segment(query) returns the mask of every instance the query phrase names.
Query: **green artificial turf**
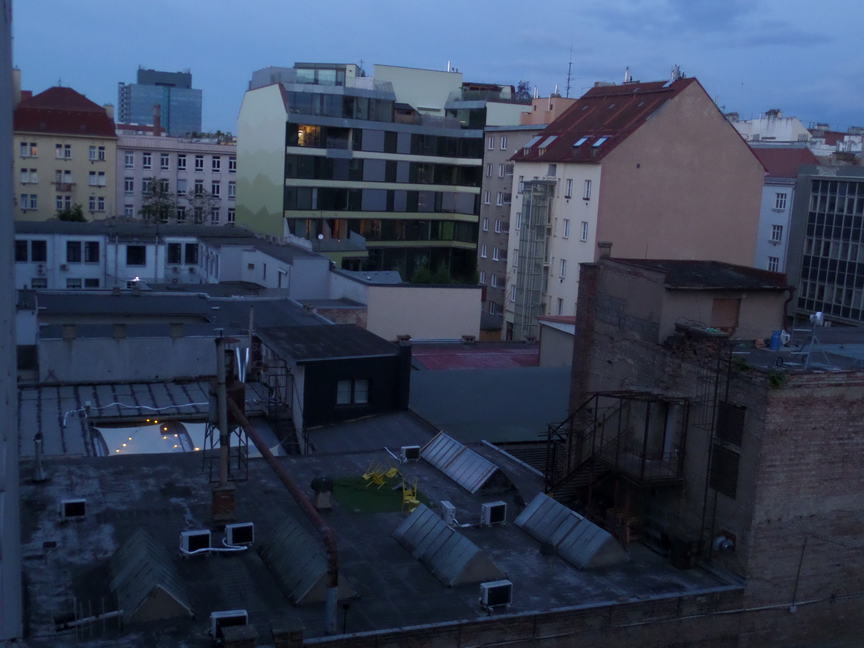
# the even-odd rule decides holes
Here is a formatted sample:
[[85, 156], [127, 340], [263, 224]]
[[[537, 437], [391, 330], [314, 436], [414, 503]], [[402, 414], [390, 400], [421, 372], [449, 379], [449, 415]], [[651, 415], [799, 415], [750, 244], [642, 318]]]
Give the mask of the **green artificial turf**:
[[[360, 476], [335, 478], [333, 495], [335, 500], [348, 510], [359, 513], [400, 512], [402, 508], [402, 501], [401, 476], [386, 480], [379, 490], [375, 485], [368, 485]], [[418, 493], [418, 499], [425, 504], [429, 505], [428, 500]]]

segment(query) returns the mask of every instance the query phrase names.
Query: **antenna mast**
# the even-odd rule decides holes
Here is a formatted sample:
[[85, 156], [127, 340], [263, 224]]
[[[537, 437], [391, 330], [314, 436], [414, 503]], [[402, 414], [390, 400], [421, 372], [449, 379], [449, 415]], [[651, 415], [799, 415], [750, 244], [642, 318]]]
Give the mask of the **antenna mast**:
[[567, 77], [566, 90], [565, 97], [569, 98], [570, 94], [571, 85], [572, 63], [572, 57], [573, 49], [571, 44], [568, 61], [568, 68]]

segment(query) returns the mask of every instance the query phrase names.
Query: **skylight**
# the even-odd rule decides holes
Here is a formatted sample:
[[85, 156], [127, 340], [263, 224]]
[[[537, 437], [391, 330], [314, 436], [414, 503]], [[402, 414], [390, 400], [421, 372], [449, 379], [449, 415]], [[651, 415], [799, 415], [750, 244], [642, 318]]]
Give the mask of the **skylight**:
[[595, 141], [592, 146], [592, 148], [598, 148], [604, 144], [608, 139], [608, 137], [601, 137]]
[[557, 140], [557, 135], [553, 135], [546, 138], [546, 139], [540, 146], [540, 148], [545, 148], [549, 146], [556, 138]]
[[542, 135], [537, 135], [539, 136], [535, 136], [530, 140], [526, 143], [524, 148], [530, 148], [540, 141], [543, 137]]
[[589, 138], [587, 137], [581, 137], [573, 143], [573, 148], [577, 148], [579, 147], [586, 142]]

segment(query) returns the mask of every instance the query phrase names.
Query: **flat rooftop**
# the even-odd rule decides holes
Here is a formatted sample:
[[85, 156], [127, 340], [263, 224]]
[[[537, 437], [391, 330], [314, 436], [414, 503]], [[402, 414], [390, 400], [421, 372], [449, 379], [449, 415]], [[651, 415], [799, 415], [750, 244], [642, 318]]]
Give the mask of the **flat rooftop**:
[[[324, 637], [324, 603], [290, 604], [255, 547], [242, 553], [180, 558], [178, 548], [181, 530], [212, 527], [210, 484], [199, 455], [171, 454], [51, 459], [44, 462], [50, 481], [32, 484], [33, 464], [26, 460], [22, 466], [22, 550], [30, 646], [88, 645], [93, 646], [210, 646], [206, 621], [214, 610], [246, 609], [261, 641], [267, 642], [272, 625], [303, 624], [306, 638]], [[573, 606], [597, 606], [737, 587], [737, 583], [701, 569], [679, 570], [642, 545], [631, 545], [629, 563], [596, 571], [580, 571], [556, 556], [542, 555], [539, 543], [512, 522], [527, 502], [543, 489], [540, 476], [484, 443], [471, 447], [496, 465], [519, 489], [475, 497], [424, 460], [399, 466], [408, 481], [416, 480], [420, 494], [436, 509], [439, 499], [453, 502], [460, 522], [477, 522], [482, 501], [501, 500], [508, 504], [507, 526], [459, 529], [514, 582], [514, 600], [508, 614], [528, 614]], [[445, 586], [391, 535], [404, 518], [401, 512], [367, 512], [336, 500], [333, 509], [322, 514], [337, 536], [341, 574], [358, 594], [339, 609], [339, 632], [352, 633], [481, 619], [496, 620], [478, 606], [479, 585]], [[195, 617], [140, 626], [128, 625], [119, 636], [110, 624], [89, 626], [77, 634], [55, 635], [55, 617], [72, 612], [73, 599], [83, 610], [117, 610], [118, 603], [109, 588], [111, 556], [138, 529], [145, 529], [167, 554]], [[247, 481], [236, 483], [236, 519], [255, 523], [256, 547], [269, 541], [280, 523], [292, 518], [317, 540], [291, 496], [263, 460], [251, 459]], [[395, 463], [383, 449], [362, 452], [279, 458], [301, 489], [311, 494], [309, 484], [315, 477], [358, 478], [374, 461], [387, 466]], [[58, 500], [69, 497], [87, 498], [87, 518], [72, 522], [60, 522], [57, 512]]]
[[498, 369], [534, 366], [539, 365], [539, 345], [522, 343], [495, 343], [486, 343], [460, 344], [462, 343], [436, 344], [412, 343], [412, 363], [415, 368], [433, 370], [486, 369]]

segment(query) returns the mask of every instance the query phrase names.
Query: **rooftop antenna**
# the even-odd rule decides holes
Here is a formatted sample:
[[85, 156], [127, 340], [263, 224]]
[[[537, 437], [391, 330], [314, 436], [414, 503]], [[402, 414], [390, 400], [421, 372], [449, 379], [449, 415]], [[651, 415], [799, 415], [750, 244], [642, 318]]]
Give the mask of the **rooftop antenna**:
[[628, 83], [632, 82], [632, 75], [630, 71], [629, 67], [628, 65], [625, 69], [624, 74], [623, 83]]
[[568, 67], [567, 78], [566, 91], [565, 95], [568, 99], [570, 95], [571, 85], [572, 63], [573, 48], [571, 43], [568, 61]]
[[534, 99], [538, 99], [539, 97], [539, 88], [536, 86], [534, 86], [533, 91], [533, 97]]
[[673, 82], [685, 77], [679, 65], [674, 63], [671, 70], [671, 79]]

